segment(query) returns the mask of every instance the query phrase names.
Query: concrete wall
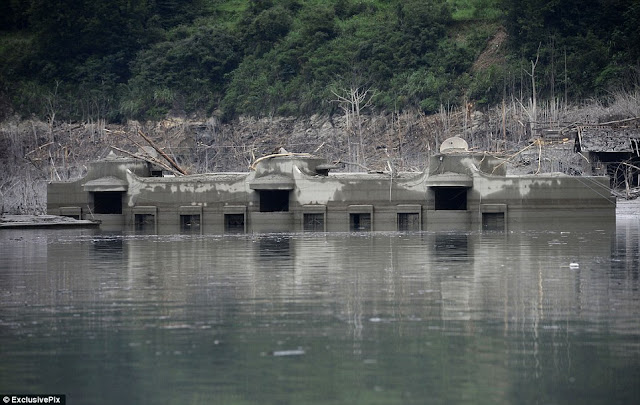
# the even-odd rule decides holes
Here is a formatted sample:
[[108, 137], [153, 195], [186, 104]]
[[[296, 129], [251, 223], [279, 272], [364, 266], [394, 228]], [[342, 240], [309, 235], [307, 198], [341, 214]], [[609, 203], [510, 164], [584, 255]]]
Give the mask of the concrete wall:
[[[361, 226], [374, 231], [397, 231], [399, 213], [411, 214], [412, 221], [418, 218], [420, 230], [476, 230], [481, 228], [484, 215], [497, 214], [499, 220], [504, 219], [506, 227], [530, 224], [552, 225], [561, 220], [581, 220], [598, 219], [615, 223], [615, 200], [610, 196], [607, 177], [571, 177], [562, 175], [506, 176], [500, 161], [491, 155], [468, 154], [445, 154], [433, 157], [429, 169], [423, 173], [375, 174], [354, 173], [329, 175], [316, 169], [322, 160], [293, 156], [261, 160], [253, 172], [210, 174], [168, 178], [149, 177], [149, 167], [135, 160], [110, 158], [93, 164], [86, 178], [76, 182], [49, 184], [48, 213], [56, 214], [73, 212], [70, 207], [81, 207], [83, 218], [104, 220], [104, 227], [129, 231], [144, 229], [148, 232], [167, 234], [181, 232], [181, 215], [197, 215], [195, 232], [220, 234], [225, 232], [225, 214], [244, 215], [244, 231], [249, 232], [279, 232], [300, 231], [304, 229], [305, 213], [318, 214], [313, 219], [324, 218], [323, 229], [330, 232], [348, 232], [355, 215]], [[126, 185], [120, 215], [90, 214], [95, 207], [93, 197], [95, 193], [87, 190], [89, 181], [105, 178], [123, 179]], [[448, 187], [455, 187], [455, 194], [462, 195], [464, 209], [436, 209], [436, 194]], [[284, 212], [260, 212], [260, 198], [274, 191], [279, 196], [288, 196], [288, 210]]]
[[85, 185], [91, 181], [109, 177], [127, 181], [127, 172], [136, 173], [140, 176], [150, 176], [150, 169], [148, 164], [136, 159], [118, 158], [111, 154], [108, 158], [92, 163], [86, 176], [79, 180], [72, 182], [52, 182], [47, 185], [47, 213], [53, 215], [69, 215], [76, 212], [80, 212], [80, 219], [102, 220], [105, 225], [110, 224], [116, 228], [121, 227], [124, 219], [116, 215], [103, 216], [95, 212], [94, 194], [86, 190]]

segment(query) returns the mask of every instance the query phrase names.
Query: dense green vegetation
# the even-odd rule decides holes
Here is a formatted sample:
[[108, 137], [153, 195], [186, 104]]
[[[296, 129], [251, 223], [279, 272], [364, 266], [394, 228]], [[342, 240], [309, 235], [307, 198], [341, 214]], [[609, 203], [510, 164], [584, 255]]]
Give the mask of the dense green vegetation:
[[[104, 3], [91, 0], [6, 0], [0, 4], [0, 92], [22, 115], [54, 116], [71, 120], [105, 119], [113, 122], [129, 118], [158, 119], [171, 112], [204, 115], [216, 114], [227, 119], [239, 115], [295, 115], [334, 112], [336, 95], [353, 88], [368, 89], [372, 108], [382, 111], [418, 108], [427, 113], [437, 111], [441, 105], [459, 105], [467, 100], [483, 106], [498, 102], [506, 95], [531, 96], [532, 61], [537, 61], [535, 75], [538, 98], [576, 98], [598, 96], [615, 87], [634, 86], [640, 63], [640, 3], [636, 0], [226, 0], [112, 0]], [[509, 40], [484, 66], [473, 65], [495, 34], [505, 28]]]

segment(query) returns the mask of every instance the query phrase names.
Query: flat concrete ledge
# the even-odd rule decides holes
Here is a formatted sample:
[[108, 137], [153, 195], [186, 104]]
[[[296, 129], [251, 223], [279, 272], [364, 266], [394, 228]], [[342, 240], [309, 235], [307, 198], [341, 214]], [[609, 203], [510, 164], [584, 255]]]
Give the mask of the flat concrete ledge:
[[101, 223], [98, 221], [84, 220], [79, 220], [68, 217], [52, 215], [5, 215], [0, 218], [0, 229], [51, 228], [89, 228], [98, 227]]

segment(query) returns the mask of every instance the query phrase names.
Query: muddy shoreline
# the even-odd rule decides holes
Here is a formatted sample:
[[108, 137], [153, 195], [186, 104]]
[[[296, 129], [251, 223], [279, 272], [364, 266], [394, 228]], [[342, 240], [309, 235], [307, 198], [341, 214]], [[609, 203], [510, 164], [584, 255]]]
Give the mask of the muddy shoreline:
[[87, 220], [78, 220], [73, 218], [53, 215], [3, 215], [0, 219], [0, 229], [14, 229], [37, 228], [86, 228], [97, 227], [99, 226], [99, 222]]

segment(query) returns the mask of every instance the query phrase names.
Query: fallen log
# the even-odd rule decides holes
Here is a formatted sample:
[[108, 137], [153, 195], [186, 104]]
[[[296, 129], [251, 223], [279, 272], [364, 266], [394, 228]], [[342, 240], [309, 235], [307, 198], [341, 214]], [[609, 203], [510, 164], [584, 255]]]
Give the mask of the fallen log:
[[189, 174], [183, 169], [172, 159], [160, 148], [146, 135], [138, 128], [138, 134], [166, 160], [179, 174], [184, 175]]

